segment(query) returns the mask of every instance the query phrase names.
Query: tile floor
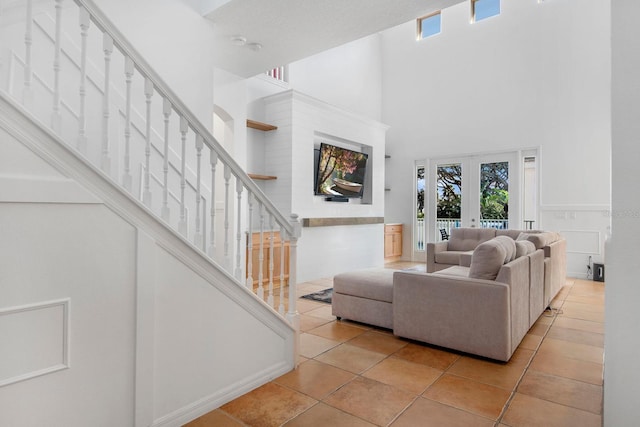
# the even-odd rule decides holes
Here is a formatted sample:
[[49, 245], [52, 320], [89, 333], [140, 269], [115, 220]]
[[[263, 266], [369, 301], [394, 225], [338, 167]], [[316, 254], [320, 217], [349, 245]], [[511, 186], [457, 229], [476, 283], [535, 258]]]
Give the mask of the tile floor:
[[[348, 321], [337, 321], [331, 314], [331, 305], [298, 299], [298, 309], [301, 314], [300, 363], [298, 368], [256, 389], [189, 423], [188, 427], [346, 426], [350, 427], [371, 426], [413, 427], [482, 426], [493, 427], [548, 426], [601, 426], [603, 379], [604, 311], [604, 283], [569, 278], [552, 305], [557, 311], [544, 313], [527, 334], [509, 363], [500, 363], [395, 337], [390, 331]], [[333, 286], [332, 278], [299, 284], [298, 296]], [[407, 264], [387, 266], [407, 268]]]

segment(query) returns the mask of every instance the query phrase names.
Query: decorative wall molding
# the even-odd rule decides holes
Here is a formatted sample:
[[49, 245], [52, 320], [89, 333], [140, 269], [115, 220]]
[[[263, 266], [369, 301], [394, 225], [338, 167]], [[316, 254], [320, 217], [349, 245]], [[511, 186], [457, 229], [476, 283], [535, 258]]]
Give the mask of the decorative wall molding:
[[600, 255], [602, 244], [599, 231], [589, 230], [559, 230], [559, 233], [564, 236], [567, 242], [567, 253], [592, 254]]
[[89, 192], [74, 180], [61, 177], [41, 177], [0, 175], [0, 203], [48, 203], [71, 204], [102, 204], [101, 200]]
[[[6, 386], [40, 376], [70, 368], [70, 335], [69, 312], [70, 298], [61, 299], [5, 308], [0, 310], [0, 340], [3, 344], [3, 350], [0, 354], [0, 366], [2, 366], [0, 378], [0, 387]], [[59, 358], [56, 362], [43, 366], [34, 366], [38, 363], [32, 360], [33, 366], [27, 366], [29, 361], [25, 362], [24, 352], [43, 351], [47, 351], [46, 344], [59, 343], [60, 348], [56, 347], [50, 350], [51, 356]], [[25, 320], [29, 320], [28, 317], [32, 317], [33, 327], [41, 326], [43, 330], [28, 335], [20, 334], [20, 343], [23, 347], [9, 346], [6, 344], [12, 342], [12, 333], [19, 334], [14, 328], [11, 321], [19, 321], [22, 326]], [[37, 319], [37, 315], [45, 315], [44, 311], [54, 311], [61, 310], [61, 323], [57, 325], [52, 325], [49, 319]], [[39, 339], [38, 332], [42, 333], [45, 328], [50, 328], [57, 327], [60, 334], [58, 337], [50, 336], [45, 340]], [[16, 360], [20, 360], [21, 368], [14, 366]], [[31, 343], [26, 340], [36, 338]], [[35, 325], [39, 321], [43, 324]]]

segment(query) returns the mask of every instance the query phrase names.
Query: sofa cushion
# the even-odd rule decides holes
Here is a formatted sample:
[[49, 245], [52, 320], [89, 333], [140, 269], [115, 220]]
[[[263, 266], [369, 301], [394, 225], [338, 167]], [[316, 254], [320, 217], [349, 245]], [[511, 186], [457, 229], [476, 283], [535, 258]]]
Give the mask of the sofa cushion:
[[446, 251], [442, 252], [435, 253], [435, 259], [436, 263], [445, 264], [458, 265], [460, 261], [460, 255], [467, 253], [471, 253], [471, 251], [466, 252], [464, 251]]
[[455, 228], [451, 230], [451, 234], [448, 245], [448, 251], [468, 251], [473, 250], [481, 243], [495, 237], [495, 229], [467, 228]]
[[515, 240], [516, 250], [516, 258], [520, 258], [519, 257], [528, 255], [532, 253], [536, 250], [536, 248], [533, 242], [526, 240], [517, 240], [516, 242]]
[[434, 273], [431, 274], [440, 275], [458, 277], [469, 277], [469, 267], [459, 266], [452, 266]]
[[506, 254], [504, 263], [507, 263], [515, 259], [516, 255], [516, 249], [515, 240], [505, 235], [501, 235], [496, 237], [493, 239], [500, 243], [505, 248]]
[[506, 258], [507, 254], [503, 245], [498, 241], [494, 239], [481, 243], [474, 251], [472, 257], [469, 273], [469, 277], [474, 278], [490, 280], [495, 280]]
[[503, 230], [496, 230], [496, 236], [507, 236], [513, 239], [515, 241], [522, 232], [521, 230], [509, 229], [505, 229]]
[[388, 302], [392, 302], [393, 294], [393, 273], [397, 270], [382, 268], [371, 269], [342, 273], [335, 276], [333, 280], [334, 292], [375, 300]]
[[554, 232], [542, 232], [540, 233], [521, 233], [518, 238], [518, 240], [526, 240], [530, 241], [535, 244], [536, 249], [540, 249], [558, 240], [560, 236]]

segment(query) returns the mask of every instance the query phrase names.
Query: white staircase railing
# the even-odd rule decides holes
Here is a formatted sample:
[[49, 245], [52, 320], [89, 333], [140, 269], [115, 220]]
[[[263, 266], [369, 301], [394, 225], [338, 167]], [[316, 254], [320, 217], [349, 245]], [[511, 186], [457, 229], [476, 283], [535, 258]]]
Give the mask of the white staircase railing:
[[[241, 286], [245, 286], [289, 321], [294, 328], [298, 327], [295, 289], [297, 240], [300, 235], [300, 224], [295, 213], [289, 219], [283, 215], [213, 136], [95, 5], [89, 0], [31, 0], [11, 3], [5, 8], [0, 1], [0, 95], [14, 97], [38, 121], [44, 123], [67, 144], [126, 191], [204, 254]], [[268, 248], [252, 244], [254, 234], [269, 238]], [[259, 251], [259, 266], [254, 265], [254, 251]]]

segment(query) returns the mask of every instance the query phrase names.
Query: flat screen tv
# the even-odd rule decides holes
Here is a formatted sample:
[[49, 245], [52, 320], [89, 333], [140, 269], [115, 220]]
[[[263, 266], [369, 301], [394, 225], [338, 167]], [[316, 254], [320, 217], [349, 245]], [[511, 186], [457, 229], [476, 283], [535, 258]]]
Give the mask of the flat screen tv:
[[329, 196], [335, 198], [362, 198], [368, 155], [366, 154], [324, 143], [321, 143], [319, 151], [316, 173], [316, 177], [315, 194]]

